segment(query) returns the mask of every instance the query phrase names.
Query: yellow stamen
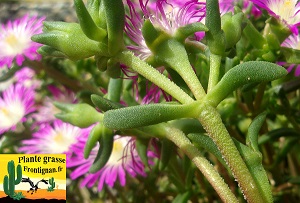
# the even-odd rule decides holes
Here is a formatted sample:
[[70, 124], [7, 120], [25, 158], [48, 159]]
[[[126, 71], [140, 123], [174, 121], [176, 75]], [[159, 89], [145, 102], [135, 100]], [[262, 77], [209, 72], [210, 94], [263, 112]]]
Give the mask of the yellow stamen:
[[62, 133], [57, 133], [54, 138], [54, 141], [58, 143], [63, 141], [64, 140], [63, 137]]
[[282, 5], [278, 5], [279, 7], [278, 11], [279, 11], [278, 15], [281, 16], [282, 19], [289, 21], [289, 17], [290, 19], [294, 14], [295, 6], [294, 2], [293, 2], [290, 0], [284, 0], [283, 4]]
[[122, 144], [122, 143], [115, 141], [113, 145], [113, 152], [118, 152], [123, 151], [123, 147], [124, 148]]
[[7, 36], [5, 40], [9, 45], [13, 47], [18, 45], [18, 40], [16, 36], [12, 34], [8, 36]]
[[0, 108], [0, 110], [4, 115], [8, 116], [9, 115], [9, 111], [8, 110], [4, 108]]
[[292, 5], [291, 0], [285, 0], [284, 3], [285, 6], [287, 6], [291, 7]]

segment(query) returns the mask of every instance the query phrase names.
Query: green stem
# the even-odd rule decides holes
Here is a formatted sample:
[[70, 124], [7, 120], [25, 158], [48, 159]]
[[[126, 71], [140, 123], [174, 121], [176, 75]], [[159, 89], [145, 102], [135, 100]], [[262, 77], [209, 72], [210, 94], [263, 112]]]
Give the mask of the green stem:
[[99, 95], [103, 95], [103, 93], [97, 88], [83, 81], [79, 81], [74, 79], [72, 79], [67, 76], [63, 74], [59, 71], [51, 67], [45, 65], [41, 62], [37, 61], [26, 61], [24, 64], [34, 70], [35, 72], [40, 73], [41, 71], [45, 71], [46, 75], [49, 77], [53, 78], [53, 79], [61, 84], [65, 85], [69, 88], [75, 92], [78, 92], [82, 90], [88, 90]]
[[222, 120], [217, 110], [213, 107], [204, 103], [201, 108], [202, 109], [198, 119], [199, 119], [204, 128], [208, 134], [213, 140], [218, 147], [224, 159], [228, 165], [239, 184], [239, 186], [244, 194], [245, 198], [248, 202], [257, 203], [261, 203], [265, 202], [253, 178], [241, 156], [222, 121]]
[[293, 81], [289, 81], [285, 83], [282, 85], [282, 89], [286, 94], [289, 93], [290, 93], [299, 89], [300, 89], [300, 80], [291, 80]]
[[179, 191], [185, 191], [185, 187], [186, 187], [184, 180], [184, 177], [178, 166], [177, 160], [176, 159], [172, 159], [172, 161], [171, 159], [168, 165], [168, 169], [170, 173], [174, 176], [176, 180], [176, 185], [174, 182], [173, 184], [177, 187]]
[[284, 105], [286, 110], [284, 113], [284, 114], [291, 124], [295, 130], [300, 131], [300, 127], [296, 121], [294, 117], [293, 115], [292, 117], [292, 112], [290, 103], [285, 93], [284, 92], [280, 92], [280, 101], [283, 107]]
[[122, 78], [110, 78], [108, 86], [108, 92], [107, 99], [112, 100], [110, 101], [118, 102], [119, 104], [121, 95], [122, 90], [122, 86], [123, 80]]
[[199, 41], [197, 41], [189, 40], [188, 37], [185, 41], [185, 46], [186, 46], [190, 48], [192, 48], [198, 51], [201, 50], [203, 52], [208, 48], [207, 45], [204, 44]]
[[176, 63], [169, 63], [169, 64], [171, 67], [173, 69], [179, 74], [188, 86], [191, 91], [197, 100], [199, 100], [203, 99], [206, 94], [198, 78], [190, 64], [191, 63], [186, 63], [183, 61], [179, 62], [179, 61], [174, 62]]
[[170, 39], [160, 44], [155, 53], [157, 55], [158, 59], [167, 64], [180, 75], [187, 85], [197, 100], [201, 100], [206, 94], [195, 72], [192, 67], [188, 58], [188, 55], [185, 48], [182, 44], [175, 40]]
[[217, 55], [211, 53], [210, 56], [210, 71], [209, 76], [208, 87], [207, 92], [208, 92], [214, 88], [214, 86], [218, 83], [219, 79], [220, 68], [221, 60], [221, 56]]
[[222, 201], [227, 202], [233, 203], [234, 202], [238, 202], [238, 201], [227, 185], [219, 174], [208, 160], [202, 156], [200, 152], [198, 150], [190, 141], [183, 132], [178, 129], [167, 126], [165, 126], [166, 136], [166, 137], [177, 145], [192, 161], [207, 179], [214, 188], [222, 200]]
[[182, 103], [190, 103], [194, 101], [192, 98], [173, 82], [154, 68], [148, 64], [137, 57], [133, 55], [133, 53], [129, 51], [125, 51], [116, 55], [115, 58], [116, 59], [121, 63], [126, 65], [126, 66], [130, 67], [144, 77], [158, 86], [163, 90]]
[[196, 74], [190, 64], [182, 64], [182, 62], [178, 63], [179, 62], [172, 64], [171, 68], [175, 70], [182, 78], [188, 86], [192, 92], [195, 97], [198, 101], [204, 98], [205, 94], [206, 95], [204, 90]]
[[243, 33], [253, 46], [258, 49], [262, 49], [264, 44], [266, 43], [266, 41], [264, 37], [262, 35], [253, 25], [251, 21], [246, 18], [245, 17], [247, 24], [245, 28], [244, 27]]
[[20, 70], [22, 68], [16, 65], [13, 65], [9, 70], [2, 75], [0, 75], [0, 82], [3, 82], [12, 78], [16, 72]]
[[256, 95], [254, 102], [254, 110], [257, 111], [258, 111], [262, 102], [264, 94], [266, 87], [266, 83], [263, 83], [259, 85], [257, 94]]

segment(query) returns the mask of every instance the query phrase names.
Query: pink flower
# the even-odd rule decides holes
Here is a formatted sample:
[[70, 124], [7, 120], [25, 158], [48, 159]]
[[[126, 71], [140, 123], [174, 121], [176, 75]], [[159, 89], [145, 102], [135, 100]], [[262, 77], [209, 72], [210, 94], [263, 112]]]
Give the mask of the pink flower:
[[[22, 84], [23, 86], [27, 88], [31, 88], [35, 89], [39, 87], [40, 87], [41, 81], [40, 81], [35, 78], [34, 79], [35, 73], [32, 69], [31, 69], [27, 67], [24, 67], [19, 70], [10, 78], [4, 81], [1, 81], [0, 84], [0, 91], [3, 91], [13, 84], [16, 83]], [[9, 70], [5, 64], [4, 66], [0, 68], [0, 77], [4, 77], [7, 73]]]
[[26, 87], [31, 87], [35, 89], [39, 87], [40, 87], [41, 83], [42, 82], [33, 77], [36, 75], [35, 71], [28, 67], [23, 67], [23, 68], [16, 72], [14, 76], [14, 80], [19, 83], [21, 83]]
[[[234, 12], [234, 7], [238, 5], [241, 2], [238, 0], [221, 0], [219, 1], [220, 11], [221, 15], [223, 15], [228, 12]], [[261, 12], [256, 6], [252, 5], [251, 0], [244, 0], [241, 8], [244, 12], [248, 10], [251, 5], [251, 14], [257, 17], [261, 15]]]
[[[281, 46], [290, 48], [300, 50], [300, 36], [295, 34], [291, 34], [281, 45]], [[295, 70], [295, 76], [300, 76], [300, 65], [298, 64], [289, 64], [287, 70], [289, 72], [293, 71], [294, 68]], [[281, 65], [286, 65], [286, 63], [284, 62], [280, 62]]]
[[300, 50], [300, 35], [293, 34], [289, 36], [281, 45], [284, 47], [286, 47], [294, 49]]
[[[112, 153], [106, 165], [102, 169], [97, 172], [93, 174], [88, 172], [96, 157], [98, 150], [100, 146], [98, 145], [94, 147], [88, 159], [84, 159], [83, 155], [83, 151], [85, 144], [87, 140], [87, 136], [80, 136], [77, 143], [71, 147], [74, 155], [74, 156], [68, 159], [67, 166], [69, 168], [74, 168], [70, 176], [73, 180], [83, 176], [81, 187], [85, 186], [90, 188], [97, 184], [98, 185], [98, 189], [100, 192], [105, 184], [111, 187], [113, 187], [117, 179], [122, 187], [126, 184], [126, 173], [128, 173], [131, 177], [135, 177], [136, 175], [147, 176], [144, 170], [144, 166], [137, 153], [135, 149], [135, 140], [130, 137], [125, 137], [115, 136], [115, 138]], [[148, 155], [153, 156], [150, 151]]]
[[127, 0], [127, 2], [129, 9], [129, 15], [126, 16], [125, 31], [131, 40], [137, 44], [133, 45], [127, 47], [143, 60], [151, 56], [151, 52], [148, 48], [142, 35], [141, 29], [143, 25], [144, 20], [140, 14], [140, 10], [143, 13], [144, 17], [150, 20], [153, 25], [157, 28], [162, 30], [171, 35], [173, 35], [178, 28], [194, 22], [200, 22], [204, 18], [205, 14], [205, 2], [199, 2], [196, 0], [191, 0], [184, 2], [180, 1], [176, 1], [158, 0], [154, 3], [150, 2], [149, 0], [144, 3], [144, 0], [139, 0], [140, 6], [137, 6], [133, 1]]
[[158, 103], [159, 103], [162, 98], [161, 96], [163, 96], [166, 101], [172, 101], [172, 97], [169, 95], [168, 95], [157, 86], [153, 84], [152, 83], [150, 87], [146, 86], [146, 94], [143, 98], [141, 104]]
[[19, 152], [30, 154], [53, 154], [70, 153], [71, 146], [77, 142], [77, 137], [83, 135], [87, 136], [89, 132], [89, 129], [82, 129], [78, 127], [72, 125], [68, 123], [65, 123], [57, 119], [51, 124], [47, 123], [43, 124], [37, 132], [33, 133], [32, 138], [27, 140], [22, 140], [22, 147], [19, 148]]
[[285, 23], [291, 30], [293, 33], [297, 34], [298, 32], [297, 26], [300, 24], [300, 5], [299, 1], [295, 0], [250, 0], [259, 8], [261, 8], [266, 10], [270, 13], [269, 14]]
[[41, 45], [35, 42], [31, 41], [31, 37], [36, 34], [42, 33], [42, 21], [46, 18], [37, 18], [36, 16], [32, 17], [26, 15], [21, 18], [14, 21], [10, 21], [6, 24], [2, 24], [0, 31], [0, 66], [7, 65], [10, 69], [14, 60], [18, 66], [21, 66], [26, 57], [31, 60], [36, 60], [40, 59], [40, 55], [36, 51]]
[[2, 93], [2, 97], [0, 97], [0, 134], [9, 130], [14, 130], [16, 126], [19, 122], [23, 122], [26, 121], [26, 117], [24, 117], [35, 110], [33, 107], [34, 103], [34, 93], [33, 89], [25, 88], [23, 85], [19, 84], [14, 84], [16, 85], [12, 85]]
[[64, 88], [59, 88], [52, 85], [48, 86], [48, 88], [49, 92], [51, 92], [52, 96], [47, 96], [43, 97], [42, 104], [37, 107], [37, 111], [33, 116], [33, 117], [37, 122], [39, 124], [47, 122], [51, 122], [56, 119], [54, 115], [60, 112], [60, 110], [55, 107], [53, 103], [53, 102], [68, 103], [76, 103], [76, 101], [75, 94], [69, 90]]
[[201, 2], [198, 2], [198, 0], [190, 0], [185, 2], [181, 1], [174, 1], [160, 0], [156, 1], [155, 8], [153, 9], [149, 9], [147, 0], [145, 4], [142, 0], [140, 0], [141, 9], [146, 18], [147, 18], [152, 22], [154, 26], [158, 27], [163, 30], [172, 35], [178, 28], [194, 22], [200, 22], [203, 18], [205, 14], [205, 3]]

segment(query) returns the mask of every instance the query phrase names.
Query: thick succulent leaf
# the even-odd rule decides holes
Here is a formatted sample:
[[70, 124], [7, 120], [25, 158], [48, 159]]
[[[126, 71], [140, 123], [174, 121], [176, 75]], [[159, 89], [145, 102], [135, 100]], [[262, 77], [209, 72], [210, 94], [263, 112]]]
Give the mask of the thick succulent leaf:
[[197, 117], [199, 112], [197, 110], [198, 105], [199, 107], [199, 102], [192, 102], [194, 103], [184, 105], [168, 104], [154, 104], [134, 106], [112, 110], [105, 112], [103, 121], [105, 126], [109, 128], [118, 130], [123, 129], [127, 129], [141, 127], [160, 123], [181, 118]]
[[276, 64], [268, 62], [262, 61], [250, 61], [238, 65], [229, 70], [223, 77], [220, 81], [207, 95], [205, 99], [207, 101], [213, 106], [216, 106], [231, 93], [239, 87], [250, 83], [257, 82], [265, 82], [274, 80], [282, 77], [286, 75], [287, 73], [286, 69]]

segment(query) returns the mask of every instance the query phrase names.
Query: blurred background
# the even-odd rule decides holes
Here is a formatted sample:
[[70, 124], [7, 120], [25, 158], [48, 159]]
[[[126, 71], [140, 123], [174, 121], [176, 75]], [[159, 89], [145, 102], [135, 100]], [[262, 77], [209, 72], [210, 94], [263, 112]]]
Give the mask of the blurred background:
[[46, 21], [58, 21], [73, 22], [77, 22], [75, 11], [73, 7], [73, 0], [0, 0], [0, 23], [6, 23], [10, 19], [12, 20], [24, 16], [25, 14], [29, 14], [31, 16], [35, 15], [40, 16], [46, 16]]

